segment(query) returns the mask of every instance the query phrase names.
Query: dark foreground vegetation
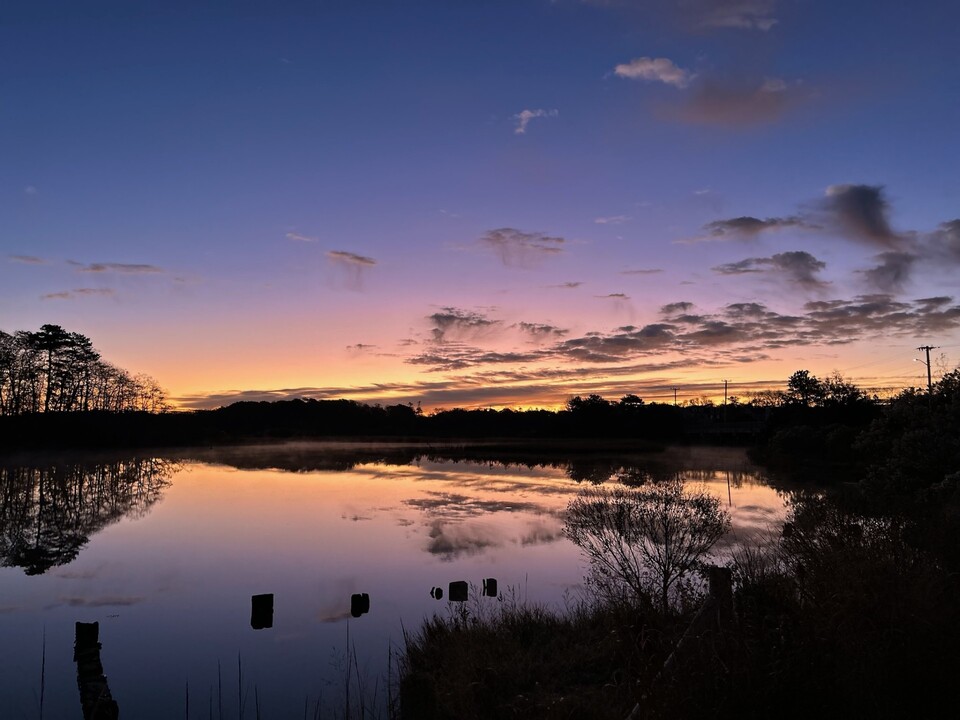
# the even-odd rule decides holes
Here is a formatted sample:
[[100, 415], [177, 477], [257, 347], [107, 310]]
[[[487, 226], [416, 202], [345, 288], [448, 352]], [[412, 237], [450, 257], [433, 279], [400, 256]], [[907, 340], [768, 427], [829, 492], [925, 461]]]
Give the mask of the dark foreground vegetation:
[[795, 509], [792, 535], [769, 549], [743, 552], [730, 563], [735, 581], [733, 622], [726, 627], [698, 633], [686, 641], [686, 654], [665, 669], [696, 614], [692, 597], [663, 613], [643, 600], [596, 601], [559, 611], [508, 604], [486, 616], [466, 609], [447, 618], [435, 617], [408, 640], [401, 696], [403, 718], [627, 718], [637, 707], [642, 718], [879, 717], [941, 717], [939, 709], [952, 705], [960, 632], [956, 582], [950, 570], [933, 554], [910, 542], [908, 528], [898, 521], [852, 517], [815, 499]]
[[[651, 562], [650, 555], [676, 544], [677, 533], [668, 531], [665, 508], [655, 509], [642, 488], [607, 493], [605, 513], [583, 513], [576, 500], [568, 511], [567, 535], [585, 550], [591, 564], [588, 597], [566, 609], [532, 608], [507, 600], [492, 612], [466, 605], [429, 622], [408, 637], [400, 694], [403, 718], [576, 718], [942, 717], [955, 703], [954, 678], [960, 653], [960, 372], [946, 374], [929, 392], [907, 391], [884, 407], [869, 408], [867, 399], [856, 398], [852, 413], [839, 416], [822, 400], [787, 408], [776, 414], [759, 453], [780, 463], [801, 462], [806, 471], [791, 475], [816, 481], [829, 466], [848, 481], [827, 487], [816, 483], [790, 495], [789, 518], [778, 536], [739, 549], [721, 561], [732, 574], [732, 592], [727, 615], [707, 600], [701, 579], [710, 551], [700, 552], [663, 603], [666, 574], [680, 566]], [[690, 538], [713, 527], [709, 508], [687, 517]], [[833, 443], [846, 451], [823, 455]], [[635, 510], [627, 509], [630, 493], [635, 493]]]

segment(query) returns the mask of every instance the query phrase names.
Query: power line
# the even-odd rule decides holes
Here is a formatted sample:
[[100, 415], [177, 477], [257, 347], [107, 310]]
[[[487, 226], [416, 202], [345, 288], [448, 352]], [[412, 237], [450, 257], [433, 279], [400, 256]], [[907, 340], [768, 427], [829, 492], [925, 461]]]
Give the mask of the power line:
[[[926, 356], [926, 360], [925, 364], [927, 369], [928, 387], [928, 392], [932, 394], [932, 377], [930, 359], [930, 350], [939, 349], [939, 347], [925, 345], [917, 348], [916, 350], [925, 351]], [[921, 359], [920, 362], [924, 362]]]

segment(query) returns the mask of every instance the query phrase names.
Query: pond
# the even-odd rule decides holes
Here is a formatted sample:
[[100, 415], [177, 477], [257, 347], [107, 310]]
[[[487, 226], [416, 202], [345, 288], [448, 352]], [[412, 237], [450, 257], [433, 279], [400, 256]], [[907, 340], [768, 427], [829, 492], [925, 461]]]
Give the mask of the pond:
[[[449, 583], [467, 581], [472, 602], [498, 603], [498, 597], [479, 597], [485, 577], [498, 580], [498, 595], [559, 607], [580, 597], [585, 567], [580, 551], [562, 535], [564, 507], [584, 487], [601, 481], [635, 483], [676, 475], [717, 495], [731, 511], [734, 527], [723, 544], [751, 543], [778, 530], [786, 511], [786, 496], [768, 486], [740, 450], [683, 448], [648, 454], [588, 455], [552, 461], [530, 452], [468, 452], [455, 447], [314, 443], [5, 462], [0, 468], [0, 548], [4, 565], [0, 572], [0, 706], [11, 720], [42, 717], [53, 718], [82, 718], [77, 669], [89, 690], [91, 666], [74, 661], [75, 623], [98, 623], [101, 670], [123, 717], [145, 719], [210, 718], [274, 718], [325, 717], [351, 715], [385, 716], [390, 658], [402, 647], [404, 629], [414, 632], [426, 616], [448, 613]], [[251, 596], [272, 593], [272, 616], [251, 617]], [[367, 593], [370, 611], [353, 618], [351, 596]], [[443, 589], [442, 601], [431, 597], [433, 587]]]

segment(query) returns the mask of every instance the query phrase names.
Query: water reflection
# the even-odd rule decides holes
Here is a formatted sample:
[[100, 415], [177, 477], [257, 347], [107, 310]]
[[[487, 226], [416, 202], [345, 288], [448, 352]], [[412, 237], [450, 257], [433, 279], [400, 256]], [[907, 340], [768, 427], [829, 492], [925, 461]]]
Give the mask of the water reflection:
[[99, 641], [99, 622], [88, 623], [76, 622], [75, 629], [74, 660], [77, 667], [77, 681], [84, 720], [117, 720], [119, 713], [118, 703], [112, 698], [101, 660], [101, 645]]
[[[650, 483], [678, 475], [705, 484], [732, 507], [737, 532], [774, 527], [784, 512], [783, 498], [764, 484], [740, 451], [692, 451], [686, 448], [650, 455], [580, 453], [556, 458], [513, 449], [498, 462], [489, 447], [472, 458], [469, 448], [377, 446], [307, 444], [189, 450], [150, 460], [125, 458], [73, 463], [36, 462], [0, 467], [0, 540], [5, 568], [0, 568], [0, 632], [9, 646], [25, 650], [27, 655], [0, 654], [0, 693], [26, 708], [39, 689], [30, 683], [39, 674], [41, 637], [45, 628], [50, 646], [70, 647], [78, 618], [111, 629], [103, 659], [126, 716], [147, 720], [183, 716], [185, 679], [194, 698], [218, 697], [223, 663], [224, 716], [240, 717], [240, 689], [252, 696], [257, 685], [269, 717], [302, 717], [305, 694], [313, 704], [322, 693], [327, 716], [342, 716], [343, 675], [331, 670], [330, 657], [357, 658], [375, 687], [390, 642], [402, 641], [402, 628], [417, 628], [422, 618], [466, 599], [491, 604], [501, 595], [535, 603], [561, 604], [580, 589], [586, 568], [579, 550], [562, 535], [564, 510], [589, 476], [598, 482]], [[45, 716], [66, 718], [76, 713], [77, 687], [72, 667], [51, 669], [48, 656]], [[243, 684], [235, 671], [228, 679], [227, 668], [236, 666], [242, 654]], [[18, 708], [13, 718], [34, 716]]]
[[0, 466], [0, 554], [4, 566], [22, 567], [29, 576], [41, 574], [53, 567], [66, 564], [74, 560], [91, 535], [124, 517], [140, 518], [160, 499], [178, 465], [170, 460], [151, 458], [125, 460], [106, 463], [64, 463], [41, 465]]

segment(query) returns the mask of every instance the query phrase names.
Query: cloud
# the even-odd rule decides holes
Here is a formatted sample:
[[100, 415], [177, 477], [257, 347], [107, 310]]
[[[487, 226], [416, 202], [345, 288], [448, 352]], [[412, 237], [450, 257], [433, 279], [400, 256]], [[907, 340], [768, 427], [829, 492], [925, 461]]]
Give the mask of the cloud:
[[707, 240], [752, 239], [765, 232], [781, 230], [787, 228], [795, 228], [806, 229], [815, 227], [799, 216], [779, 217], [773, 217], [762, 219], [750, 216], [742, 216], [733, 218], [713, 221], [703, 226], [708, 235], [689, 239], [687, 242], [695, 242]]
[[777, 120], [801, 99], [798, 87], [789, 85], [779, 78], [768, 78], [760, 80], [733, 80], [717, 78], [708, 78], [696, 84], [686, 102], [675, 110], [675, 114], [681, 120], [688, 123], [744, 127], [766, 124]]
[[694, 18], [697, 27], [704, 29], [740, 29], [768, 31], [779, 21], [774, 16], [775, 0], [681, 0], [680, 9]]
[[377, 348], [377, 346], [372, 344], [357, 343], [355, 344], [349, 345], [345, 348], [349, 351], [352, 352], [360, 353], [372, 350]]
[[925, 313], [938, 311], [939, 310], [952, 302], [953, 298], [949, 296], [934, 296], [936, 297], [921, 298], [914, 301], [917, 306]]
[[825, 268], [826, 264], [807, 252], [801, 251], [791, 251], [775, 254], [770, 257], [762, 257], [748, 258], [738, 262], [725, 264], [712, 268], [714, 272], [725, 275], [736, 275], [750, 273], [773, 272], [786, 277], [789, 281], [810, 289], [822, 289], [828, 284], [816, 275]]
[[[694, 364], [732, 362], [786, 347], [814, 345], [837, 345], [882, 335], [890, 337], [942, 332], [960, 327], [960, 305], [953, 304], [953, 298], [927, 299], [911, 303], [898, 301], [888, 294], [860, 295], [850, 300], [830, 300], [805, 303], [802, 315], [779, 314], [760, 303], [733, 303], [712, 314], [690, 314], [691, 304], [686, 302], [671, 303], [661, 308], [665, 321], [639, 327], [625, 326], [608, 333], [592, 332], [560, 340], [533, 353], [491, 353], [478, 348], [454, 347], [449, 355], [421, 356], [409, 362], [457, 370], [480, 365], [543, 362], [555, 365], [559, 362], [578, 362], [596, 365], [613, 364], [644, 357], [662, 357], [666, 351], [683, 352], [684, 360]], [[781, 272], [793, 272], [802, 278], [804, 270], [816, 271], [818, 260], [801, 255], [778, 260]], [[530, 377], [546, 377], [541, 369], [535, 369]]]
[[531, 110], [526, 108], [512, 117], [517, 121], [514, 132], [517, 134], [525, 134], [529, 123], [536, 118], [556, 117], [560, 113], [555, 109], [550, 110], [540, 109]]
[[927, 241], [930, 255], [937, 260], [952, 263], [960, 263], [960, 219], [955, 219], [940, 224], [937, 230], [929, 234]]
[[594, 297], [606, 299], [629, 300], [629, 296], [624, 293], [620, 292], [611, 293], [604, 295], [598, 295]]
[[679, 88], [686, 88], [696, 75], [687, 70], [679, 67], [667, 58], [661, 58], [639, 57], [627, 63], [617, 65], [614, 70], [615, 75], [622, 78], [659, 82]]
[[77, 272], [90, 273], [109, 273], [132, 274], [160, 274], [165, 272], [162, 268], [149, 264], [107, 263], [100, 262], [96, 263], [85, 264], [74, 261], [68, 261], [69, 264], [77, 268]]
[[[831, 231], [843, 237], [884, 249], [902, 250], [904, 245], [912, 239], [912, 233], [898, 233], [893, 230], [889, 220], [890, 204], [885, 195], [883, 186], [859, 184], [840, 184], [827, 187], [824, 196], [798, 214], [782, 217], [757, 218], [749, 215], [712, 221], [702, 227], [708, 234], [678, 242], [697, 242], [707, 240], [724, 240], [729, 238], [750, 239], [767, 232], [794, 229], [817, 231]], [[937, 238], [942, 245], [955, 245], [960, 251], [960, 220], [942, 224], [939, 230], [931, 234], [931, 239]]]
[[12, 262], [22, 263], [23, 264], [32, 264], [37, 265], [48, 264], [46, 260], [35, 256], [23, 255], [8, 255], [8, 259]]
[[519, 322], [516, 326], [520, 331], [531, 338], [536, 341], [540, 341], [552, 338], [561, 337], [567, 334], [567, 330], [548, 324], [541, 323]]
[[606, 334], [593, 333], [563, 341], [556, 348], [557, 354], [580, 362], [599, 363], [618, 362], [633, 356], [659, 351], [676, 342], [675, 326], [664, 323], [655, 323], [639, 328], [627, 326], [614, 333]]
[[298, 233], [292, 232], [286, 232], [285, 237], [289, 240], [299, 242], [313, 243], [318, 241], [318, 238], [303, 235]]
[[632, 269], [620, 271], [620, 274], [627, 275], [648, 275], [662, 273], [664, 270], [657, 268], [651, 268], [649, 269]]
[[678, 314], [684, 314], [689, 312], [694, 307], [693, 303], [685, 301], [678, 301], [661, 306], [660, 311], [661, 315], [667, 317]]
[[738, 318], [761, 318], [767, 314], [767, 308], [760, 303], [751, 302], [745, 303], [735, 303], [727, 305], [724, 309], [725, 314]]
[[425, 366], [434, 371], [453, 371], [481, 365], [505, 365], [534, 362], [544, 359], [547, 355], [541, 350], [524, 352], [520, 351], [509, 351], [505, 352], [491, 351], [461, 343], [446, 343], [436, 346], [432, 349], [408, 358], [405, 362], [409, 364]]
[[616, 215], [618, 216], [600, 217], [595, 218], [593, 222], [596, 224], [609, 225], [621, 225], [633, 219], [629, 216], [623, 215]]
[[538, 232], [525, 232], [512, 228], [501, 228], [487, 231], [478, 241], [481, 245], [494, 251], [500, 258], [505, 266], [530, 268], [539, 264], [546, 258], [555, 256], [563, 252], [565, 239], [561, 237], [551, 236]]
[[566, 289], [574, 289], [579, 287], [583, 285], [583, 283], [578, 281], [571, 281], [553, 285], [546, 286], [549, 288]]
[[862, 272], [868, 283], [874, 288], [882, 292], [898, 292], [902, 290], [910, 279], [910, 275], [914, 265], [918, 259], [916, 255], [906, 252], [891, 251], [878, 254], [875, 259], [879, 261], [876, 266]]
[[345, 275], [347, 288], [351, 290], [362, 290], [364, 273], [377, 264], [373, 258], [341, 250], [331, 250], [326, 252], [326, 259]]
[[356, 254], [351, 252], [336, 250], [331, 250], [326, 253], [327, 258], [335, 263], [363, 267], [371, 267], [377, 264], [373, 258]]
[[905, 237], [893, 231], [888, 218], [890, 205], [885, 195], [883, 186], [876, 186], [860, 184], [830, 185], [825, 192], [825, 197], [819, 207], [828, 220], [839, 233], [846, 237], [884, 248], [899, 249]]
[[35, 186], [31, 185], [26, 185], [23, 192], [27, 195], [37, 195], [39, 191]]
[[463, 310], [453, 307], [444, 307], [439, 311], [430, 315], [428, 319], [433, 326], [431, 331], [434, 341], [441, 343], [453, 337], [459, 339], [466, 337], [471, 338], [486, 334], [501, 325], [500, 321], [491, 319], [486, 316], [476, 312]]
[[[431, 352], [409, 357], [407, 363], [450, 374], [409, 382], [375, 383], [359, 386], [308, 387], [237, 391], [174, 398], [181, 408], [214, 408], [233, 402], [305, 398], [327, 399], [344, 398], [367, 402], [394, 403], [421, 402], [424, 407], [476, 407], [561, 404], [572, 394], [622, 395], [631, 392], [647, 397], [658, 395], [672, 399], [672, 387], [677, 385], [676, 371], [743, 365], [770, 358], [775, 351], [800, 347], [831, 347], [879, 337], [913, 342], [916, 337], [942, 335], [960, 329], [960, 306], [953, 297], [939, 296], [904, 302], [882, 293], [807, 302], [797, 314], [781, 314], [758, 302], [731, 303], [711, 313], [691, 314], [692, 304], [681, 300], [661, 307], [665, 320], [640, 327], [624, 326], [609, 332], [587, 332], [575, 337], [566, 337], [528, 352], [496, 352], [452, 342], [433, 345]], [[688, 395], [715, 390], [684, 381]], [[757, 379], [758, 389], [778, 381]]]
[[102, 296], [112, 296], [116, 293], [113, 289], [105, 288], [78, 288], [70, 291], [63, 291], [45, 294], [40, 296], [40, 300], [63, 299], [76, 299], [81, 297]]

